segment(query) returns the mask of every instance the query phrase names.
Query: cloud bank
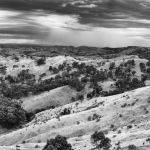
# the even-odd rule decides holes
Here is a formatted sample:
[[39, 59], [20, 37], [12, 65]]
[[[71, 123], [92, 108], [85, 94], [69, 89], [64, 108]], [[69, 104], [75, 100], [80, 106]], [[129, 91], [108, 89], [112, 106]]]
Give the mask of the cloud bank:
[[77, 46], [81, 45], [96, 46], [110, 46], [114, 47], [132, 45], [150, 46], [150, 0], [0, 0], [0, 42], [3, 43], [15, 43], [13, 42], [22, 43], [47, 44], [52, 45], [73, 45]]

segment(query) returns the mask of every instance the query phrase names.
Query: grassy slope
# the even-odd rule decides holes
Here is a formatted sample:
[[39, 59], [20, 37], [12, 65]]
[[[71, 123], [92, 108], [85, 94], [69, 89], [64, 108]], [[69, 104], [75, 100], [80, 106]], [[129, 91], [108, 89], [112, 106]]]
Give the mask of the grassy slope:
[[77, 92], [69, 87], [68, 86], [64, 86], [64, 87], [57, 88], [52, 90], [48, 92], [45, 92], [41, 94], [36, 96], [32, 96], [25, 98], [22, 99], [23, 103], [23, 105], [22, 103], [24, 109], [29, 112], [36, 111], [34, 110], [45, 108], [49, 106], [59, 106], [64, 105], [71, 102], [71, 98], [76, 96], [76, 94]]
[[[69, 103], [72, 97], [75, 97], [76, 93], [75, 90], [72, 89], [67, 86], [63, 87], [62, 87], [54, 89], [48, 92], [45, 92], [39, 95], [27, 97], [22, 99], [23, 103], [23, 107], [28, 111], [34, 111], [37, 109], [41, 109], [46, 107], [47, 106], [58, 106], [63, 105]], [[99, 62], [104, 61], [106, 65], [99, 67], [99, 69], [103, 68], [104, 69], [109, 69], [110, 63], [111, 62], [115, 62], [116, 66], [119, 66], [123, 61], [125, 62], [129, 60], [134, 59], [136, 64], [133, 70], [137, 71], [136, 72], [136, 77], [140, 78], [141, 74], [142, 74], [140, 70], [139, 63], [145, 63], [148, 61], [144, 59], [140, 59], [139, 57], [135, 56], [125, 56], [123, 57], [118, 57], [114, 59], [110, 59], [109, 61], [104, 59], [96, 60], [97, 61], [93, 60], [84, 61], [85, 63], [91, 65], [89, 64], [96, 65], [98, 61]], [[50, 59], [47, 60], [46, 66], [51, 63], [51, 64], [55, 66], [58, 64], [60, 64], [66, 60], [70, 61], [75, 60], [71, 57], [67, 58], [69, 57], [58, 56], [58, 57], [54, 57]], [[110, 86], [115, 81], [106, 81], [100, 84], [102, 85], [102, 86], [105, 91], [109, 91], [111, 89]], [[58, 62], [59, 57], [61, 59], [63, 58], [64, 59]], [[44, 65], [43, 68], [45, 68]], [[48, 77], [47, 75], [46, 77]]]
[[[148, 142], [145, 142], [145, 139], [150, 136], [150, 132], [149, 128], [150, 122], [150, 117], [148, 110], [150, 109], [148, 105], [148, 100], [150, 96], [149, 91], [150, 87], [143, 87], [145, 88], [138, 89], [133, 92], [129, 92], [122, 94], [104, 98], [95, 98], [89, 101], [85, 101], [77, 106], [73, 103], [57, 108], [53, 110], [48, 110], [37, 114], [35, 119], [24, 128], [5, 135], [0, 135], [0, 145], [13, 145], [10, 147], [0, 147], [0, 150], [16, 149], [15, 145], [22, 142], [25, 139], [28, 143], [21, 145], [21, 149], [32, 150], [37, 144], [41, 147], [35, 149], [41, 150], [47, 139], [59, 134], [69, 137], [69, 141], [73, 146], [74, 149], [79, 150], [79, 149], [86, 150], [92, 148], [89, 137], [96, 130], [105, 130], [109, 131], [107, 136], [111, 138], [113, 145], [119, 141], [121, 141], [121, 145], [125, 150], [127, 145], [134, 144], [140, 147], [140, 150], [144, 142], [144, 150], [150, 149], [150, 146]], [[48, 105], [53, 100], [57, 100], [64, 104], [68, 103], [71, 95], [75, 93], [67, 87], [62, 87], [37, 96], [31, 97], [24, 99], [24, 107], [30, 111], [38, 108], [42, 108]], [[107, 57], [107, 54], [114, 56], [119, 56], [122, 54], [129, 54], [127, 55], [137, 54], [145, 58], [149, 58], [149, 49], [147, 48], [141, 49], [137, 47], [133, 48], [133, 47], [119, 49], [115, 52], [113, 49], [98, 49], [94, 51], [96, 49], [86, 48], [82, 47], [78, 48], [74, 51], [74, 48], [69, 48], [61, 52], [61, 54], [68, 53], [66, 54], [76, 55], [79, 51], [81, 55], [87, 54], [90, 56], [96, 56], [99, 52], [99, 56], [103, 56]], [[60, 117], [60, 121], [55, 118], [65, 107], [72, 109], [73, 114], [65, 116]], [[98, 122], [94, 121], [87, 121], [88, 117], [93, 115], [95, 112], [103, 117]], [[146, 62], [146, 60], [137, 58], [136, 61], [136, 66], [141, 62]], [[124, 108], [120, 107], [125, 103], [132, 105], [135, 101], [135, 106], [128, 106]], [[51, 56], [53, 48], [51, 48], [50, 51], [45, 51], [41, 54], [48, 54]], [[116, 131], [113, 132], [110, 128], [111, 123], [116, 126]], [[53, 55], [59, 55], [61, 47], [60, 47], [54, 51], [57, 52]], [[140, 73], [139, 67], [136, 67], [137, 76], [140, 76], [141, 72]], [[31, 51], [32, 55], [36, 55], [37, 53], [40, 55], [39, 51]], [[133, 129], [127, 129], [127, 125], [131, 124], [133, 125]], [[116, 58], [116, 62], [120, 63], [121, 59]], [[101, 101], [105, 101], [103, 106], [101, 105]], [[40, 139], [43, 143], [37, 143]], [[119, 117], [119, 114], [122, 114], [122, 117]], [[41, 68], [39, 68], [39, 72], [41, 72]], [[121, 133], [117, 132], [121, 129]], [[108, 66], [104, 66], [105, 69]], [[34, 67], [36, 71], [38, 69]], [[45, 67], [43, 71], [44, 74]], [[70, 50], [73, 49], [73, 52]], [[108, 50], [106, 54], [106, 50]]]
[[[53, 110], [48, 110], [37, 114], [35, 119], [24, 128], [5, 135], [0, 136], [0, 145], [14, 145], [20, 143], [24, 140], [28, 143], [34, 143], [32, 146], [40, 140], [44, 144], [48, 138], [51, 138], [59, 134], [63, 135], [69, 138], [69, 142], [73, 145], [73, 148], [77, 150], [80, 149], [85, 150], [89, 150], [92, 146], [89, 138], [92, 133], [97, 130], [104, 130], [109, 132], [107, 136], [111, 138], [113, 147], [114, 147], [116, 142], [120, 141], [122, 147], [126, 147], [130, 144], [134, 144], [138, 146], [143, 146], [143, 141], [145, 144], [144, 146], [150, 146], [149, 142], [146, 142], [146, 138], [148, 138], [150, 134], [150, 127], [149, 129], [150, 121], [150, 113], [146, 111], [150, 109], [149, 103], [150, 99], [150, 87], [145, 87], [133, 91], [122, 94], [117, 95], [103, 98], [95, 98], [89, 101], [80, 102], [78, 106], [74, 103], [70, 104], [57, 108]], [[60, 111], [65, 108], [71, 108], [72, 114], [60, 117], [60, 121], [55, 118]], [[88, 117], [96, 113], [102, 117], [99, 121], [94, 120], [92, 121], [88, 121]], [[115, 127], [115, 130], [113, 132], [110, 126], [112, 123]], [[125, 103], [129, 104], [124, 108], [120, 107]], [[127, 128], [128, 125], [132, 125], [132, 128], [130, 129]], [[26, 145], [20, 145], [24, 147]], [[120, 118], [120, 114], [122, 115]]]

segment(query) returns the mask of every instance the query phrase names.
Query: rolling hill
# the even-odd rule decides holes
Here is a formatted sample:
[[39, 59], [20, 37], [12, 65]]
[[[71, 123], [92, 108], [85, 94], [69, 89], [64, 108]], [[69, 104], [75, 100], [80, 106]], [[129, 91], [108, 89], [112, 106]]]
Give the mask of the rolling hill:
[[[48, 139], [54, 138], [58, 135], [65, 136], [74, 150], [90, 150], [95, 148], [91, 141], [91, 135], [96, 131], [103, 131], [107, 137], [111, 140], [111, 146], [110, 150], [129, 150], [129, 145], [135, 145], [137, 150], [150, 150], [150, 130], [149, 126], [150, 122], [150, 91], [150, 53], [149, 48], [136, 47], [114, 48], [79, 47], [55, 46], [20, 45], [0, 45], [0, 91], [3, 96], [9, 100], [15, 99], [21, 106], [25, 113], [32, 115], [30, 119], [25, 121], [13, 128], [9, 129], [5, 127], [0, 127], [0, 150], [42, 150]], [[8, 114], [8, 119], [12, 121], [13, 111]], [[9, 105], [6, 103], [0, 103], [2, 105]]]

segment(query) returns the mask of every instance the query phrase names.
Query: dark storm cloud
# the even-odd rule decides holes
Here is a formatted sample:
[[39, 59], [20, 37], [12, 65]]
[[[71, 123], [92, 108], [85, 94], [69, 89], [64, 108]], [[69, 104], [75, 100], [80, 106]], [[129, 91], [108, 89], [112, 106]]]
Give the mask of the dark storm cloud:
[[41, 28], [30, 26], [19, 26], [17, 27], [11, 27], [0, 29], [0, 34], [2, 35], [6, 35], [6, 37], [9, 33], [9, 35], [23, 37], [29, 39], [45, 39], [47, 38], [46, 33], [47, 33], [46, 28], [44, 32], [43, 29], [44, 29], [43, 27], [41, 31]]
[[116, 46], [139, 45], [150, 45], [149, 39], [150, 35], [146, 33], [150, 32], [150, 0], [0, 0], [0, 43], [2, 40], [7, 43], [7, 39], [11, 42], [28, 42], [42, 44], [75, 45], [104, 46]]
[[85, 24], [91, 24], [95, 26], [110, 27], [141, 27], [149, 27], [149, 24], [142, 22], [142, 21], [137, 23], [136, 21], [121, 20], [116, 22], [115, 18], [116, 19], [124, 19], [129, 18], [140, 19], [144, 19], [149, 20], [150, 18], [150, 2], [147, 0], [87, 0], [75, 0], [77, 1], [69, 0], [0, 0], [0, 7], [11, 9], [20, 10], [28, 10], [28, 11], [40, 9], [41, 10], [46, 10], [50, 12], [54, 12], [62, 14], [72, 14], [79, 15], [80, 19], [79, 20], [80, 23]]
[[[47, 32], [49, 29], [49, 28], [40, 24], [36, 22], [28, 16], [32, 16], [32, 14], [31, 12], [21, 11], [22, 12], [18, 11], [0, 10], [0, 41], [2, 41], [2, 39], [18, 39], [18, 41], [22, 39], [24, 39], [24, 41], [28, 41], [29, 40], [34, 41], [34, 39], [37, 43], [37, 41], [41, 42], [45, 40], [47, 40], [47, 36], [49, 36], [49, 33]], [[34, 16], [38, 15], [38, 13], [34, 13]]]

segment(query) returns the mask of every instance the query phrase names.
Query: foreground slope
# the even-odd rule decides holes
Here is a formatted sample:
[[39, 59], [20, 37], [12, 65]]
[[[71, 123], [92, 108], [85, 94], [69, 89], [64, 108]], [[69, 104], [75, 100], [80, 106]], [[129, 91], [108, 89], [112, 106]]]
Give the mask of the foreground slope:
[[[16, 144], [22, 149], [30, 150], [35, 149], [35, 145], [39, 146], [38, 150], [41, 150], [47, 139], [52, 138], [59, 134], [67, 137], [69, 142], [70, 142], [75, 150], [90, 150], [93, 146], [90, 140], [90, 136], [94, 131], [101, 130], [105, 132], [107, 137], [111, 138], [112, 149], [116, 147], [118, 142], [120, 142], [120, 146], [124, 149], [130, 144], [134, 144], [141, 149], [146, 150], [150, 149], [150, 144], [148, 139], [150, 135], [150, 112], [149, 114], [150, 106], [150, 87], [148, 86], [136, 90], [113, 96], [105, 97], [94, 98], [90, 100], [86, 100], [82, 102], [77, 102], [69, 104], [50, 110], [44, 111], [36, 115], [35, 119], [24, 127], [23, 128], [5, 135], [0, 135], [0, 149], [4, 150], [11, 149], [16, 149]], [[70, 109], [71, 114], [65, 115], [60, 115], [66, 107], [67, 108]]]

